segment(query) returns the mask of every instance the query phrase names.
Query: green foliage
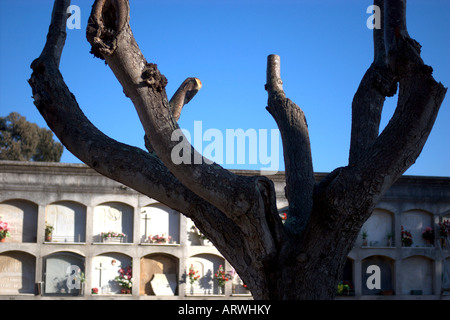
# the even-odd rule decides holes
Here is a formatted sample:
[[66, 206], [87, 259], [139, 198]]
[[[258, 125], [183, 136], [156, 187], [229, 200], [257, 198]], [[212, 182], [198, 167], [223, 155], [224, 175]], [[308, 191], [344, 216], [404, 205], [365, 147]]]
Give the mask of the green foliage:
[[26, 118], [15, 112], [11, 112], [7, 117], [0, 117], [0, 160], [33, 161], [38, 161], [59, 162], [63, 151], [63, 145], [53, 140], [53, 133], [49, 130], [45, 128], [40, 128], [34, 123], [28, 122]]

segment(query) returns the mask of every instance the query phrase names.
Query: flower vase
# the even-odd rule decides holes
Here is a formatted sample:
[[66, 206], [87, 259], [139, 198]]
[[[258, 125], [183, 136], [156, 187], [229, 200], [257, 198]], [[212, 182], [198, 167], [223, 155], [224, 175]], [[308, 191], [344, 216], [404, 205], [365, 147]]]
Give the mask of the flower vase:
[[219, 285], [218, 290], [219, 294], [218, 292], [219, 295], [224, 295], [225, 293], [225, 286], [223, 285]]
[[126, 288], [122, 288], [121, 290], [121, 294], [131, 294], [131, 289]]
[[194, 293], [194, 288], [193, 284], [191, 284], [190, 289], [190, 295], [193, 295]]
[[6, 242], [6, 237], [2, 237], [1, 239], [0, 237], [0, 242]]

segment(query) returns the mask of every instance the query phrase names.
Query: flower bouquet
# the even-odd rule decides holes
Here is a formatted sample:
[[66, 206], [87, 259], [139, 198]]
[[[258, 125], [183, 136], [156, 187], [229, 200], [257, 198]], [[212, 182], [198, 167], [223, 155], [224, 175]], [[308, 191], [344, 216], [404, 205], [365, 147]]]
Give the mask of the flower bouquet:
[[103, 242], [122, 242], [123, 240], [126, 236], [124, 233], [121, 233], [110, 231], [106, 232], [101, 232], [102, 243]]
[[353, 289], [351, 282], [347, 281], [340, 281], [338, 285], [337, 292], [338, 295], [350, 295], [350, 290]]
[[188, 275], [190, 286], [190, 292], [191, 296], [194, 292], [194, 288], [193, 290], [194, 283], [200, 278], [199, 272], [198, 271], [194, 269], [193, 265], [191, 264], [188, 271]]
[[401, 226], [401, 239], [402, 245], [406, 247], [410, 247], [411, 246], [413, 241], [412, 240], [412, 236], [410, 232], [411, 231], [404, 230], [403, 226]]
[[10, 229], [7, 222], [1, 221], [0, 222], [0, 241], [3, 242], [6, 240], [6, 237], [10, 237]]
[[440, 231], [440, 237], [450, 237], [450, 220], [443, 220], [443, 221], [439, 223]]
[[169, 243], [172, 239], [172, 237], [171, 236], [167, 236], [164, 232], [161, 236], [157, 235], [152, 235], [148, 236], [148, 242], [151, 243]]
[[122, 268], [122, 267], [118, 270], [119, 274], [119, 275], [115, 277], [115, 280], [122, 289], [121, 288], [121, 293], [124, 294], [131, 294], [132, 284], [132, 267], [130, 266], [125, 267], [127, 268]]
[[219, 286], [219, 290], [221, 290], [220, 294], [224, 294], [224, 287], [226, 282], [229, 281], [230, 276], [225, 272], [223, 267], [221, 264], [218, 269], [214, 276], [215, 278], [218, 282]]
[[428, 227], [423, 231], [422, 236], [427, 242], [427, 244], [431, 244], [434, 240], [435, 234], [434, 235], [434, 230], [430, 227]]
[[439, 223], [440, 239], [441, 247], [442, 247], [446, 248], [448, 245], [448, 239], [450, 236], [450, 220], [443, 220], [443, 221]]

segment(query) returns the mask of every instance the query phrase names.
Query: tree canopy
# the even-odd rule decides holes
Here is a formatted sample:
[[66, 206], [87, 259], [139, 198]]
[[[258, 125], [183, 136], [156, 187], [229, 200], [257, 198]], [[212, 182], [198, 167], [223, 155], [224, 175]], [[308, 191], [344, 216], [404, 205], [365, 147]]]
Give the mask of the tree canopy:
[[53, 140], [53, 132], [45, 128], [40, 128], [37, 124], [27, 121], [25, 117], [16, 112], [11, 112], [7, 117], [0, 117], [0, 160], [30, 161], [53, 162], [59, 162], [63, 151], [62, 144]]

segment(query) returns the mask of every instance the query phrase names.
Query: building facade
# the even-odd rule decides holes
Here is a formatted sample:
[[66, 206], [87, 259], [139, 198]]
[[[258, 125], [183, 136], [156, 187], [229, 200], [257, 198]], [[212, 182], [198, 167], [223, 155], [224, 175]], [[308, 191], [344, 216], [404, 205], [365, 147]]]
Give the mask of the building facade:
[[[35, 163], [4, 161], [0, 163], [0, 220], [8, 223], [10, 234], [0, 245], [0, 299], [249, 299], [253, 298], [231, 266], [211, 243], [200, 234], [190, 219], [164, 205], [121, 184], [100, 175], [85, 165], [77, 164]], [[349, 253], [337, 299], [446, 299], [447, 277], [450, 260], [450, 251], [445, 238], [440, 238], [440, 222], [450, 219], [450, 178], [426, 177], [402, 177], [388, 192], [364, 226], [353, 250]], [[274, 182], [277, 193], [277, 204], [281, 217], [288, 207], [284, 194], [284, 172], [269, 176]], [[222, 287], [214, 275], [221, 269], [230, 277]], [[434, 231], [433, 239], [428, 242], [421, 234], [427, 227]], [[408, 231], [412, 238], [411, 246], [401, 239]], [[257, 174], [251, 171], [237, 171], [244, 175]], [[326, 174], [316, 174], [317, 180], [323, 178]]]

